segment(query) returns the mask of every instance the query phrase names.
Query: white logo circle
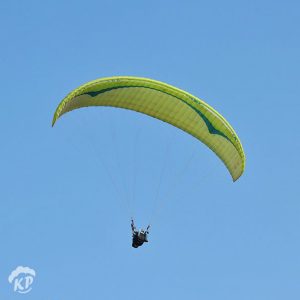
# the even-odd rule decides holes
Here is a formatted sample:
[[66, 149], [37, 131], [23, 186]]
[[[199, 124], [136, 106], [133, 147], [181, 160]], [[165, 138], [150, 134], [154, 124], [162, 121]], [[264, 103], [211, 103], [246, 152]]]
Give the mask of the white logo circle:
[[28, 267], [19, 266], [13, 271], [12, 271], [8, 278], [9, 283], [13, 284], [14, 291], [23, 294], [25, 294], [31, 291], [32, 287], [31, 286], [33, 283], [35, 275], [36, 277], [36, 272], [32, 269]]

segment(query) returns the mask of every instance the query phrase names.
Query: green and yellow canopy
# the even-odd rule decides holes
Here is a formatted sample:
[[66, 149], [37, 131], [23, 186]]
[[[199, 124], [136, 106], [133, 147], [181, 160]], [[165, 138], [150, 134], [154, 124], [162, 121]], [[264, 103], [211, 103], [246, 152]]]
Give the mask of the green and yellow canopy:
[[182, 90], [165, 83], [145, 78], [118, 76], [119, 77], [102, 78], [87, 83], [77, 88], [67, 95], [58, 106], [54, 115], [52, 125], [53, 126], [59, 117], [68, 112], [79, 108], [93, 106], [108, 106], [128, 109], [148, 115], [168, 123], [179, 128], [195, 137], [206, 145], [217, 154], [224, 163], [229, 171], [234, 181], [238, 179], [242, 174], [245, 168], [245, 155], [240, 141], [237, 135], [229, 123], [215, 110], [206, 103], [198, 98]]

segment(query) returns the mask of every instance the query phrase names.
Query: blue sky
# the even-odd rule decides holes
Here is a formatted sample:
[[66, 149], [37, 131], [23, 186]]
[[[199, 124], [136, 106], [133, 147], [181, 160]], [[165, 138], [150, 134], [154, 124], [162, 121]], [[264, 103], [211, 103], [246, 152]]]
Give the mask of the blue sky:
[[[299, 60], [300, 46], [299, 1], [291, 1], [34, 1], [23, 1], [2, 1], [0, 5], [1, 40], [0, 57], [1, 98], [0, 105], [1, 138], [0, 269], [0, 298], [5, 300], [22, 298], [44, 300], [73, 299], [206, 299], [254, 300], [300, 299], [300, 282], [299, 123]], [[172, 127], [142, 115], [110, 108], [86, 110], [67, 115], [51, 128], [52, 115], [58, 103], [72, 89], [90, 80], [112, 75], [128, 75], [148, 77], [175, 85], [205, 100], [227, 118], [236, 130], [243, 143], [247, 158], [246, 172], [240, 180], [233, 184], [227, 171], [215, 155], [195, 139]], [[129, 213], [125, 201], [134, 195], [133, 207], [138, 225], [145, 226], [151, 217], [158, 190], [158, 208], [153, 220], [149, 244], [136, 250], [130, 247]], [[31, 292], [26, 295], [16, 294], [6, 278], [19, 265], [32, 267], [37, 273]], [[112, 184], [110, 173], [117, 185]]]

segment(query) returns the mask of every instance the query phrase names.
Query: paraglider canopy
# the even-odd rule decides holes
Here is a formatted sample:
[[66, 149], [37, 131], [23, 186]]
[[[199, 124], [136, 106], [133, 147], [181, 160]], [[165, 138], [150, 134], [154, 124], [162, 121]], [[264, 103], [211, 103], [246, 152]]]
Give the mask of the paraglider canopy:
[[179, 128], [193, 136], [209, 147], [224, 163], [235, 181], [243, 174], [245, 166], [245, 155], [240, 141], [234, 130], [224, 117], [206, 103], [198, 98], [182, 90], [162, 82], [144, 78], [119, 76], [117, 77], [102, 78], [87, 83], [77, 88], [67, 95], [58, 106], [54, 115], [52, 125], [64, 114], [75, 109], [91, 106], [110, 106], [128, 109], [148, 115], [161, 120]]

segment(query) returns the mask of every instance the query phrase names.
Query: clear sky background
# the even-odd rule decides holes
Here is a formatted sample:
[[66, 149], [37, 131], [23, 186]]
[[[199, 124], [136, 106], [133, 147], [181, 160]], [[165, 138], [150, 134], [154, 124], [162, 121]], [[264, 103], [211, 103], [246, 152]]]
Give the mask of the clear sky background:
[[[114, 299], [147, 299], [263, 300], [300, 299], [300, 285], [299, 108], [300, 1], [63, 1], [0, 1], [0, 58], [1, 98], [0, 102], [1, 160], [0, 176], [1, 192], [0, 216], [0, 300], [21, 299], [45, 300]], [[67, 93], [81, 84], [93, 79], [115, 75], [143, 76], [163, 81], [188, 91], [206, 101], [226, 117], [236, 130], [243, 144], [247, 158], [246, 171], [240, 180], [233, 184], [229, 174], [219, 159], [201, 143], [179, 130], [143, 115], [123, 110], [105, 108], [81, 110], [65, 116], [51, 129], [51, 122], [56, 106]], [[37, 273], [32, 291], [26, 295], [16, 294], [6, 278], [18, 265], [32, 267]], [[130, 198], [138, 226], [144, 226], [152, 220], [152, 227], [149, 244], [137, 249], [131, 248], [130, 213], [125, 205]], [[152, 219], [152, 210], [157, 201], [159, 209]]]

